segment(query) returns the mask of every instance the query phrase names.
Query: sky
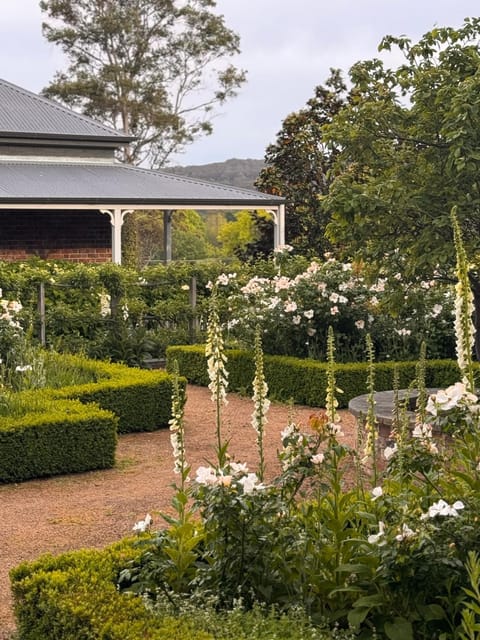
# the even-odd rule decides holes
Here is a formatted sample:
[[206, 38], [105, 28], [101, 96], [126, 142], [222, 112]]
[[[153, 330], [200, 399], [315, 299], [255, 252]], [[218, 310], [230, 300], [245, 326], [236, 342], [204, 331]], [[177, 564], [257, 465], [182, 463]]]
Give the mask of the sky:
[[[267, 145], [274, 142], [286, 116], [304, 107], [318, 85], [324, 83], [332, 67], [347, 71], [357, 61], [378, 57], [377, 47], [384, 35], [406, 35], [414, 41], [435, 26], [460, 27], [465, 17], [480, 16], [480, 4], [475, 0], [217, 0], [217, 12], [224, 15], [226, 24], [240, 35], [241, 54], [231, 60], [235, 65], [247, 71], [247, 80], [236, 97], [225, 103], [215, 114], [213, 134], [193, 143], [181, 154], [174, 157], [171, 163], [177, 165], [190, 165], [221, 162], [230, 158], [248, 158], [263, 159]], [[37, 93], [50, 82], [55, 72], [66, 66], [59, 49], [43, 38], [41, 31], [42, 17], [37, 0], [0, 0], [0, 77]], [[392, 64], [401, 60], [392, 56]]]

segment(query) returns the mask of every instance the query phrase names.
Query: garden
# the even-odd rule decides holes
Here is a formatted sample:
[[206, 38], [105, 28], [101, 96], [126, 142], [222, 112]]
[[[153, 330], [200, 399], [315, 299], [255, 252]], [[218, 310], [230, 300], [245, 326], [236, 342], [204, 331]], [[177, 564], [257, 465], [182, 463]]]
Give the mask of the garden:
[[[170, 508], [128, 524], [132, 534], [102, 550], [86, 549], [20, 564], [10, 573], [19, 639], [242, 638], [299, 640], [364, 638], [464, 640], [477, 638], [480, 627], [479, 485], [480, 481], [479, 407], [475, 379], [473, 308], [468, 262], [455, 213], [451, 216], [457, 257], [454, 285], [435, 280], [404, 285], [401, 276], [387, 279], [370, 274], [364, 264], [342, 263], [328, 255], [311, 261], [295, 256], [288, 245], [279, 249], [272, 260], [256, 264], [164, 267], [140, 274], [111, 265], [92, 267], [42, 263], [2, 265], [3, 289], [1, 328], [2, 483], [113, 466], [119, 434], [169, 427], [171, 458], [160, 463], [174, 469]], [[212, 455], [198, 466], [191, 466], [185, 422], [186, 382], [208, 386], [212, 406], [211, 423], [197, 425], [215, 441]], [[257, 454], [248, 461], [233, 447], [224, 417], [229, 393], [233, 389], [251, 398], [250, 438]], [[392, 388], [396, 399], [389, 442], [379, 442], [375, 413], [375, 391]], [[355, 441], [345, 441], [339, 410], [359, 393], [368, 393], [368, 411], [359, 421]], [[270, 414], [278, 401], [293, 406], [275, 447], [267, 437]], [[38, 345], [38, 284], [45, 284], [45, 346]], [[302, 423], [294, 419], [294, 402], [324, 407]], [[409, 387], [416, 390], [415, 425], [408, 422], [409, 407], [398, 391]], [[168, 371], [147, 369], [152, 358], [165, 358]], [[273, 445], [277, 450], [277, 465], [268, 467]], [[62, 332], [57, 309], [62, 308], [65, 318]], [[192, 277], [198, 294], [192, 306]]]

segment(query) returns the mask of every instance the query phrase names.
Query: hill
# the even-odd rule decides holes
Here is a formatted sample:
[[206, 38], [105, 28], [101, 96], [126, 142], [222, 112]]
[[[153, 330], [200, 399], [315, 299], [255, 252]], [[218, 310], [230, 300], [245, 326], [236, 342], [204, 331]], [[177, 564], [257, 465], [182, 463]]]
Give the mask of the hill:
[[179, 166], [164, 168], [163, 170], [181, 175], [211, 182], [215, 182], [242, 188], [250, 189], [254, 189], [254, 183], [260, 172], [264, 166], [263, 160], [253, 159], [238, 159], [235, 158], [220, 162], [211, 163], [203, 165]]

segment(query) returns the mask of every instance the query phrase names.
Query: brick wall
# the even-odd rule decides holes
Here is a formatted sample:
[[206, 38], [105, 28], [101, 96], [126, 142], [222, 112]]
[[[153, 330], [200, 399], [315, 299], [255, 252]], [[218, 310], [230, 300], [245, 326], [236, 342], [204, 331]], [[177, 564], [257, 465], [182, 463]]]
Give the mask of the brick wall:
[[0, 210], [0, 260], [20, 260], [35, 256], [48, 260], [63, 259], [78, 262], [105, 262], [111, 260], [111, 224], [108, 216], [97, 211], [82, 210], [76, 211], [43, 211], [28, 210], [8, 211]]

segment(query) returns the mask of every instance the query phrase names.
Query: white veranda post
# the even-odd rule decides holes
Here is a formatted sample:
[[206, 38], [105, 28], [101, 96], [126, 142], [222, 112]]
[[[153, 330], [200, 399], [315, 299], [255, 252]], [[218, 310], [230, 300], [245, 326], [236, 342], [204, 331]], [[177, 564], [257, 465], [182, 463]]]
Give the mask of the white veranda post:
[[274, 224], [274, 249], [285, 245], [285, 205], [281, 205], [275, 210], [271, 210], [273, 218]]
[[112, 262], [116, 264], [121, 264], [122, 258], [122, 227], [124, 222], [125, 216], [133, 211], [132, 209], [123, 210], [120, 208], [116, 208], [112, 210], [101, 210], [101, 212], [109, 216], [112, 227]]

